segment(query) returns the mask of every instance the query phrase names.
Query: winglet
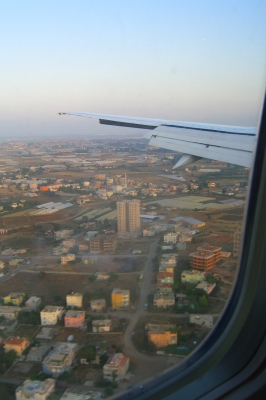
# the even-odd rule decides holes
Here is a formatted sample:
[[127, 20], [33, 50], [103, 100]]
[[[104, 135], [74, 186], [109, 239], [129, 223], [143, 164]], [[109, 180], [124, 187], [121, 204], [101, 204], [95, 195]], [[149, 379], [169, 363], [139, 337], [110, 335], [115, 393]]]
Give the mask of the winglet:
[[195, 155], [184, 154], [174, 166], [173, 169], [180, 168], [178, 167], [184, 166], [188, 164], [192, 163], [202, 158], [203, 157], [193, 156]]

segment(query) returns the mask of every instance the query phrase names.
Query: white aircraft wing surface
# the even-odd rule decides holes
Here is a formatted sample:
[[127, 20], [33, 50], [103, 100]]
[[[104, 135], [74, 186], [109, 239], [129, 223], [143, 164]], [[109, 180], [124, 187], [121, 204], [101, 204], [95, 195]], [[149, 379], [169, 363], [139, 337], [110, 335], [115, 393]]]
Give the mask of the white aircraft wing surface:
[[247, 127], [229, 126], [206, 124], [153, 119], [90, 113], [76, 112], [61, 112], [60, 115], [72, 115], [98, 119], [101, 124], [149, 130], [144, 137], [150, 140], [148, 144], [182, 153], [184, 154], [174, 167], [175, 168], [188, 164], [202, 158], [207, 158], [246, 167], [251, 167], [252, 163], [253, 151], [255, 149], [256, 137], [256, 128]]

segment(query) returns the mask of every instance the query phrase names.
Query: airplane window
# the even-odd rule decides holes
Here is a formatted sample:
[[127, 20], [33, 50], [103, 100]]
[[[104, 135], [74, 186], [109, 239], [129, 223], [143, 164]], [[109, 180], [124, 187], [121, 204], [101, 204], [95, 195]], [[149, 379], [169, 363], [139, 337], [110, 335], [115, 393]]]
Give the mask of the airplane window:
[[[156, 398], [155, 386], [161, 384], [157, 399], [173, 395], [172, 378], [208, 355], [212, 344], [226, 346], [219, 336], [236, 297], [243, 290], [239, 280], [246, 279], [239, 266], [248, 261], [251, 239], [251, 209], [263, 170], [262, 133], [258, 137], [265, 91], [265, 17], [266, 5], [260, 1], [167, 1], [124, 2], [48, 1], [41, 5], [29, 0], [1, 4], [0, 31], [3, 39], [1, 68], [0, 247], [0, 389], [6, 399], [20, 399], [27, 393], [42, 390], [50, 400], [87, 397]], [[253, 167], [258, 140], [257, 158]]]

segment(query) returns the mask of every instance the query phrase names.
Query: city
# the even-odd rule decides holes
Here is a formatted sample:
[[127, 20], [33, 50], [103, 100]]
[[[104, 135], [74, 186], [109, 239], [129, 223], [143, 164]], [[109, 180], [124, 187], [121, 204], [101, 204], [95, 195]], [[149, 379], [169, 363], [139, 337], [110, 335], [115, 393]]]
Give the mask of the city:
[[216, 161], [202, 160], [176, 171], [171, 170], [180, 155], [154, 147], [148, 147], [146, 142], [139, 138], [126, 138], [122, 136], [107, 139], [40, 141], [29, 143], [21, 141], [3, 142], [1, 158], [0, 265], [1, 270], [0, 285], [0, 327], [2, 342], [0, 369], [0, 382], [10, 385], [18, 400], [28, 393], [43, 393], [44, 399], [79, 399], [82, 394], [97, 398], [122, 392], [132, 385], [142, 385], [143, 381], [183, 361], [207, 336], [220, 316], [229, 297], [236, 274], [249, 169]]

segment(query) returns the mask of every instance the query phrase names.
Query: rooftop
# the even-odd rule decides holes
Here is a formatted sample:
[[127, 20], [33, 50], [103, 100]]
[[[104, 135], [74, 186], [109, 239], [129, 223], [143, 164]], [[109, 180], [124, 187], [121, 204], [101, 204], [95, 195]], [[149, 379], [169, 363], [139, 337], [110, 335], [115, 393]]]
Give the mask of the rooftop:
[[43, 381], [32, 381], [28, 380], [24, 381], [23, 385], [18, 387], [16, 390], [17, 392], [21, 390], [21, 392], [26, 396], [24, 397], [33, 396], [38, 393], [39, 394], [45, 394], [51, 386], [51, 385], [55, 385], [55, 380], [50, 378], [47, 379]]
[[172, 331], [176, 331], [176, 326], [174, 325], [167, 325], [151, 324], [147, 324], [148, 332], [152, 334], [164, 334], [166, 332]]
[[47, 312], [52, 313], [60, 311], [64, 311], [62, 310], [65, 308], [56, 306], [52, 306], [46, 305], [48, 306], [45, 306], [41, 312]]
[[68, 310], [65, 316], [67, 318], [79, 318], [83, 316], [85, 317], [85, 311], [69, 310]]

